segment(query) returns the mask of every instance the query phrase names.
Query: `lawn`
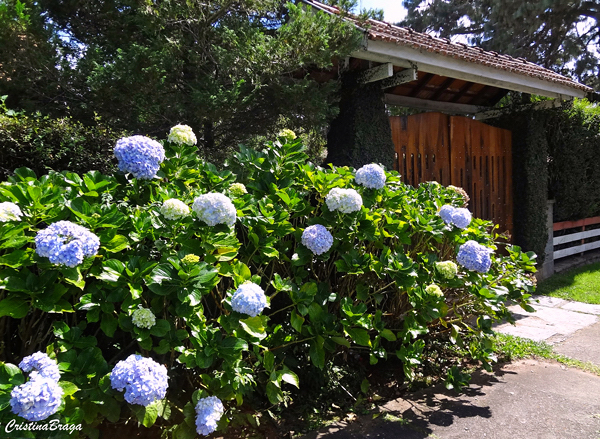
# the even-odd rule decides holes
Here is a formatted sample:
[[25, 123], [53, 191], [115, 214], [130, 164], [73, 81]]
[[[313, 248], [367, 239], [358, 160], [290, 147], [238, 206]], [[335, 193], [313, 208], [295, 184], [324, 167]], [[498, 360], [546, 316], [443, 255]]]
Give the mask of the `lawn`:
[[556, 274], [540, 283], [537, 289], [537, 294], [544, 295], [593, 304], [600, 304], [600, 262], [572, 269], [564, 273]]

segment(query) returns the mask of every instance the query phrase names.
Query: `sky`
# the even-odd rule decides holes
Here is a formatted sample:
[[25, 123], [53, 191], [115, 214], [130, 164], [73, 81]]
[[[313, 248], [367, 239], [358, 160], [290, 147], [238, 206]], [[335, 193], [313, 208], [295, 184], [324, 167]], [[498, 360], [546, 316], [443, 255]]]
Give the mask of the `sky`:
[[406, 15], [406, 9], [402, 7], [402, 3], [401, 0], [359, 0], [359, 9], [383, 9], [384, 13], [384, 21], [394, 23], [401, 21]]

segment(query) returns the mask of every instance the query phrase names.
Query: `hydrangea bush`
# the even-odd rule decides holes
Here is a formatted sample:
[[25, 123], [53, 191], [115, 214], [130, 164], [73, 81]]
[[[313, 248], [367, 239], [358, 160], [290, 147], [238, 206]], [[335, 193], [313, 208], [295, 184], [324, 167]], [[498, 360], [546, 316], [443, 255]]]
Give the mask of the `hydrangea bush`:
[[463, 207], [462, 193], [431, 182], [413, 188], [402, 183], [399, 174], [370, 166], [359, 173], [347, 167], [320, 168], [308, 162], [301, 142], [290, 135], [279, 138], [259, 152], [244, 148], [221, 171], [200, 160], [189, 133], [183, 130], [170, 142], [128, 138], [117, 142], [116, 153], [122, 172], [115, 175], [52, 173], [39, 177], [23, 167], [0, 186], [0, 202], [4, 212], [0, 226], [0, 323], [3, 348], [0, 352], [0, 422], [57, 419], [66, 424], [82, 424], [84, 430], [67, 435], [96, 438], [105, 424], [138, 421], [141, 428], [157, 425], [165, 437], [194, 438], [245, 420], [252, 413], [288, 403], [305, 370], [324, 369], [338, 354], [361, 352], [372, 365], [391, 356], [399, 358], [406, 381], [417, 379], [434, 360], [450, 386], [464, 385], [457, 360], [429, 356], [436, 345], [462, 347], [467, 356], [488, 368], [494, 357], [490, 341], [494, 321], [511, 318], [506, 306], [516, 302], [526, 308], [533, 286], [534, 255], [498, 241], [493, 224], [473, 217], [466, 228], [449, 227], [439, 213], [442, 206]]

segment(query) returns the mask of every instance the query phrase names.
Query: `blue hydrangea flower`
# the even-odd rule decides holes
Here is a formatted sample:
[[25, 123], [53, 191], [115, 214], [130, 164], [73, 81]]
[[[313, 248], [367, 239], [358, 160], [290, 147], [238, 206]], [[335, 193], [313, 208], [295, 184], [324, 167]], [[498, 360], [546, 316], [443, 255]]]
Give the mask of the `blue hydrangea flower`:
[[83, 227], [68, 221], [59, 221], [38, 232], [35, 239], [36, 249], [36, 253], [40, 256], [49, 258], [50, 262], [57, 265], [65, 265], [69, 267], [74, 267], [82, 263], [84, 258], [96, 255], [100, 244], [98, 237], [87, 229]]
[[22, 212], [17, 204], [10, 202], [2, 202], [0, 205], [0, 222], [16, 221], [20, 221], [22, 215]]
[[449, 225], [452, 224], [459, 228], [463, 229], [467, 227], [470, 223], [472, 218], [471, 213], [465, 208], [457, 208], [451, 205], [445, 205], [440, 208], [439, 214], [445, 223]]
[[267, 302], [265, 294], [262, 288], [257, 284], [249, 282], [240, 285], [234, 294], [231, 300], [231, 306], [234, 311], [252, 316], [253, 317], [259, 315], [267, 305]]
[[151, 179], [155, 177], [165, 156], [164, 150], [161, 144], [156, 141], [144, 136], [137, 135], [119, 139], [114, 150], [115, 157], [119, 160], [118, 166], [120, 171], [132, 174], [135, 178], [142, 179]]
[[149, 358], [146, 358], [139, 355], [131, 355], [125, 360], [119, 361], [113, 369], [110, 375], [111, 385], [113, 389], [120, 391], [125, 390], [125, 399], [128, 403], [147, 406], [153, 402], [164, 398], [168, 387], [168, 377], [166, 367]]
[[356, 171], [356, 176], [355, 178], [357, 183], [367, 188], [374, 189], [380, 189], [385, 186], [386, 178], [385, 172], [379, 165], [375, 164], [369, 164], [362, 167]]
[[352, 213], [360, 210], [362, 205], [362, 199], [360, 195], [357, 191], [353, 189], [333, 188], [326, 197], [326, 204], [331, 211], [335, 211], [337, 210], [343, 213]]
[[301, 240], [302, 244], [304, 245], [315, 254], [318, 255], [325, 253], [330, 249], [333, 243], [333, 237], [329, 231], [322, 225], [317, 224], [307, 227], [303, 232]]
[[457, 262], [465, 268], [483, 273], [487, 272], [491, 266], [491, 259], [490, 254], [494, 251], [472, 240], [470, 240], [460, 246], [458, 255], [457, 256]]
[[19, 368], [25, 372], [31, 372], [30, 378], [38, 376], [56, 381], [57, 383], [60, 379], [60, 374], [57, 362], [49, 357], [47, 354], [41, 352], [37, 352], [24, 358], [19, 364]]
[[236, 211], [235, 207], [229, 198], [222, 194], [218, 193], [208, 193], [195, 198], [192, 208], [197, 215], [199, 219], [211, 226], [214, 226], [218, 224], [224, 224], [231, 226], [235, 224], [236, 218]]
[[37, 374], [29, 381], [14, 388], [11, 392], [10, 404], [13, 413], [29, 421], [39, 421], [47, 418], [58, 411], [61, 405], [63, 393], [62, 389], [54, 379], [44, 377]]
[[461, 229], [465, 229], [470, 223], [472, 218], [471, 214], [468, 209], [464, 208], [454, 208], [452, 215], [452, 223], [457, 227]]
[[206, 436], [214, 432], [217, 428], [217, 424], [224, 412], [224, 407], [220, 399], [214, 396], [210, 396], [199, 400], [196, 406], [196, 430], [198, 434]]
[[450, 205], [443, 205], [440, 209], [438, 213], [442, 219], [447, 225], [452, 224], [452, 217], [455, 209], [454, 206]]

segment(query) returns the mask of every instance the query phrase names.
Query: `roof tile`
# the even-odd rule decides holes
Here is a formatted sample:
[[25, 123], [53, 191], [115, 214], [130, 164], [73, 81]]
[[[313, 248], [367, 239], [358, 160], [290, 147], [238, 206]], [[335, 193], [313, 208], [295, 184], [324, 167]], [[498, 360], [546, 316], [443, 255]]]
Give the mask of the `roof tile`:
[[[463, 43], [454, 43], [447, 39], [442, 39], [428, 34], [417, 32], [410, 28], [404, 28], [385, 22], [370, 19], [365, 23], [360, 23], [356, 17], [346, 16], [345, 18], [352, 21], [358, 26], [366, 29], [369, 39], [377, 41], [385, 41], [422, 50], [495, 68], [551, 82], [558, 83], [573, 88], [586, 91], [592, 91], [592, 89], [560, 74], [530, 62], [523, 58], [514, 58], [508, 55], [499, 54], [495, 52], [487, 51], [480, 47], [470, 46]], [[306, 3], [333, 14], [340, 14], [338, 8], [322, 4], [315, 0], [302, 0]]]

